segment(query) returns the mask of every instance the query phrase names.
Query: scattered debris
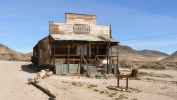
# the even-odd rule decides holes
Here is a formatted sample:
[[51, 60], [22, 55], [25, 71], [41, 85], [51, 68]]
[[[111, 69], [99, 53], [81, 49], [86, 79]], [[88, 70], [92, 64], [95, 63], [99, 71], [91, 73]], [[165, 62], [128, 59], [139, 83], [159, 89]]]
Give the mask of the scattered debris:
[[120, 94], [118, 98], [115, 98], [115, 100], [126, 99], [128, 99], [128, 97], [125, 97], [123, 93], [121, 96]]
[[98, 89], [94, 89], [94, 91], [98, 92], [99, 90]]
[[66, 81], [62, 81], [62, 83], [69, 83]]
[[170, 87], [166, 86], [164, 86], [159, 89], [168, 89]]
[[28, 78], [28, 84], [32, 84], [34, 82], [33, 78]]
[[93, 87], [97, 87], [97, 85], [95, 84], [91, 84], [88, 86]]
[[173, 76], [166, 74], [155, 74], [151, 72], [152, 73], [142, 72], [142, 71], [138, 73], [139, 78], [140, 77], [144, 76], [148, 76], [159, 77], [164, 78], [173, 78]]
[[104, 91], [100, 91], [101, 94], [105, 92]]
[[120, 88], [113, 86], [109, 86], [105, 87], [109, 89], [110, 90], [111, 90], [124, 92], [135, 93], [141, 92], [142, 91], [136, 88], [131, 88], [125, 89], [127, 88], [119, 87]]
[[82, 84], [84, 83], [78, 82], [72, 82], [71, 81], [72, 85], [80, 87], [85, 85]]
[[42, 79], [45, 79], [46, 77], [46, 75], [43, 75]]

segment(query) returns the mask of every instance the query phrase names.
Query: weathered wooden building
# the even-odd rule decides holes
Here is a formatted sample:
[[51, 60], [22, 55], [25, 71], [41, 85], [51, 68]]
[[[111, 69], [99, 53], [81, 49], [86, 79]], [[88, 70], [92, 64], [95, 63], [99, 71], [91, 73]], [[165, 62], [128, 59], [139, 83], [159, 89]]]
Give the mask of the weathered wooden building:
[[58, 74], [63, 73], [82, 73], [88, 70], [100, 70], [106, 73], [112, 73], [112, 69], [114, 69], [114, 74], [118, 74], [118, 53], [113, 55], [110, 53], [112, 52], [110, 48], [113, 46], [117, 46], [118, 49], [118, 41], [113, 39], [111, 35], [111, 26], [99, 25], [96, 24], [96, 16], [94, 15], [80, 14], [71, 13], [67, 13], [65, 14], [66, 18], [66, 22], [62, 23], [63, 22], [49, 22], [49, 35], [44, 38], [37, 43], [34, 47], [33, 50], [33, 54], [32, 61], [35, 66], [40, 66], [44, 67], [47, 66], [53, 69], [54, 73]]

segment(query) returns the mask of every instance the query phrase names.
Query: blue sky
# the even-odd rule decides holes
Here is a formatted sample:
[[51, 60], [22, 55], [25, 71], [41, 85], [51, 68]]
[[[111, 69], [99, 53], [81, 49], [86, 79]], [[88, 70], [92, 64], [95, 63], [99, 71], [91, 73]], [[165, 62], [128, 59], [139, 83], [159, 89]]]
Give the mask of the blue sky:
[[[73, 13], [90, 14], [97, 15], [97, 24], [106, 25], [112, 24], [112, 34], [114, 39], [119, 40], [121, 45], [126, 45], [130, 46], [134, 49], [138, 50], [142, 50], [146, 49], [151, 50], [156, 50], [167, 53], [167, 54], [171, 54], [177, 50], [177, 4], [177, 0], [0, 0], [0, 43], [1, 43], [17, 51], [25, 53], [31, 52], [34, 45], [41, 39], [49, 34], [49, 21], [65, 22], [65, 13], [68, 12]], [[157, 37], [155, 38], [149, 38], [151, 37]]]

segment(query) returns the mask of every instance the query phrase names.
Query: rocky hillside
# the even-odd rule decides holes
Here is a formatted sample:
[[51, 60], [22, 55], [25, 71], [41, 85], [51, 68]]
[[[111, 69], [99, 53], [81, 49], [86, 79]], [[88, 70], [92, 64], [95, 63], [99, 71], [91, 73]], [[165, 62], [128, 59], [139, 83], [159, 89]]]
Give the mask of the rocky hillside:
[[168, 57], [161, 60], [164, 61], [177, 62], [177, 51], [175, 52]]
[[[120, 60], [131, 61], [158, 61], [165, 58], [169, 57], [169, 56], [168, 54], [153, 50], [140, 50], [142, 51], [135, 50], [128, 46], [124, 46], [120, 45], [119, 47], [120, 51], [119, 52], [119, 58]], [[113, 51], [115, 53], [116, 53], [116, 49], [114, 46]]]
[[13, 50], [6, 46], [2, 44], [0, 44], [0, 59], [4, 60], [15, 61], [30, 61], [31, 57], [31, 54], [24, 54]]

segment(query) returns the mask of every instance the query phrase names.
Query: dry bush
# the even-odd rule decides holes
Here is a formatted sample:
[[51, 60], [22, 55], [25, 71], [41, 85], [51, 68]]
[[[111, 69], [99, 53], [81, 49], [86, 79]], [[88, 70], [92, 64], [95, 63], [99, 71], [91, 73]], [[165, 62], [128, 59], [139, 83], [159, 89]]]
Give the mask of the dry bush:
[[134, 64], [131, 62], [129, 61], [123, 60], [121, 61], [120, 62], [120, 66], [124, 68], [127, 68], [134, 67]]
[[140, 68], [145, 69], [150, 69], [148, 68], [152, 69], [155, 69], [162, 70], [166, 68], [165, 64], [161, 62], [149, 62], [147, 63], [146, 63], [140, 66]]

